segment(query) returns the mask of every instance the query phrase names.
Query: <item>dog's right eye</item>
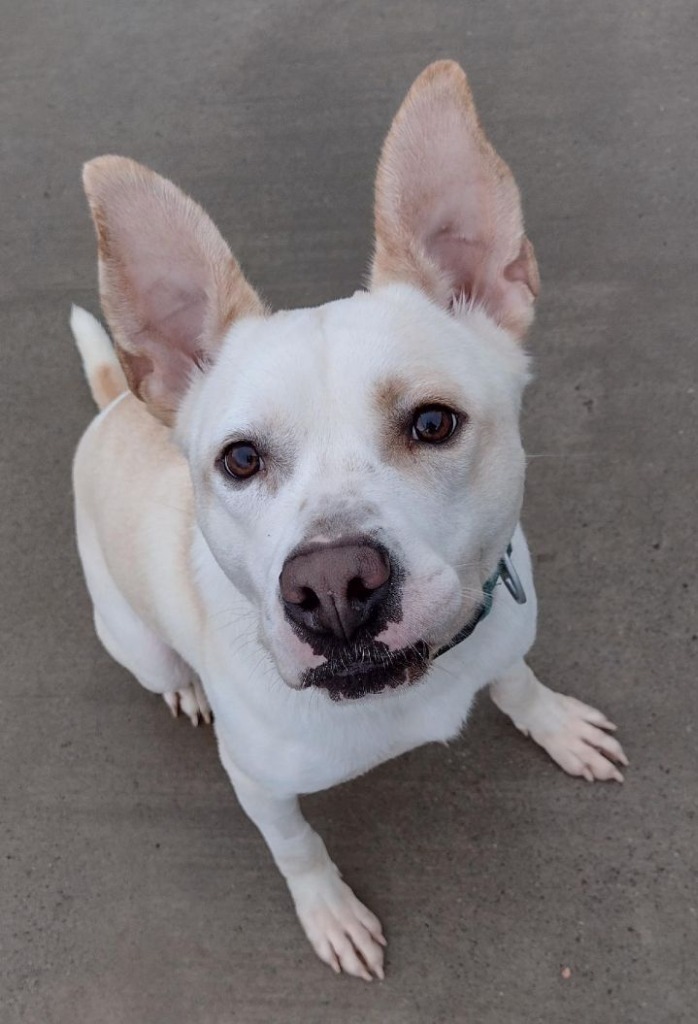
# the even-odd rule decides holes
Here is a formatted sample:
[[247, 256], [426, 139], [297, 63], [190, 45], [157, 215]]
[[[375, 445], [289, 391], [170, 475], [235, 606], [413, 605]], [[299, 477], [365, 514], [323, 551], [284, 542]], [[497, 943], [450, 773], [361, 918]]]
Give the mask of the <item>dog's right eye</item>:
[[240, 441], [228, 445], [221, 454], [219, 461], [226, 474], [236, 480], [247, 480], [259, 472], [263, 467], [263, 462], [256, 448], [249, 441]]
[[459, 416], [451, 409], [442, 405], [422, 406], [414, 412], [411, 434], [413, 439], [424, 444], [436, 445], [444, 443], [455, 433], [459, 425]]

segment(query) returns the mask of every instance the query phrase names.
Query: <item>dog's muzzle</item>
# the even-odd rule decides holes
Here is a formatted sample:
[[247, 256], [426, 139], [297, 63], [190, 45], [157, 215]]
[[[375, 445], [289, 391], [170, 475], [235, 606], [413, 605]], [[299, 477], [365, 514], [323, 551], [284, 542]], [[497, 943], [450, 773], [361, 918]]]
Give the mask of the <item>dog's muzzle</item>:
[[428, 645], [420, 643], [403, 650], [393, 650], [375, 639], [390, 622], [401, 622], [401, 570], [385, 548], [367, 536], [353, 536], [329, 542], [315, 542], [298, 547], [287, 559], [279, 578], [280, 596], [286, 618], [299, 639], [310, 647], [314, 654], [325, 659], [323, 665], [307, 670], [302, 679], [302, 686], [323, 689], [334, 699], [355, 699], [401, 685], [424, 675], [429, 659]]

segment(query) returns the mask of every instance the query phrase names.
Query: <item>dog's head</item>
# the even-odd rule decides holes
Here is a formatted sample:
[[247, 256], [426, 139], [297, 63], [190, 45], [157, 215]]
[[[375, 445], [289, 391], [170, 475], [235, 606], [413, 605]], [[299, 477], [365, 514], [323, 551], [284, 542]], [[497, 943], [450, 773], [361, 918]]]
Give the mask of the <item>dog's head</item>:
[[370, 290], [317, 308], [269, 314], [206, 214], [169, 182], [124, 158], [104, 157], [87, 164], [84, 180], [98, 234], [102, 301], [130, 387], [156, 417], [170, 425], [189, 462], [200, 529], [225, 575], [259, 608], [260, 636], [290, 687], [322, 687], [334, 697], [358, 697], [420, 678], [431, 656], [468, 622], [482, 601], [482, 588], [510, 539], [519, 515], [525, 466], [518, 430], [520, 399], [528, 372], [520, 342], [531, 320], [539, 280], [532, 247], [524, 234], [518, 192], [510, 171], [493, 150], [479, 124], [465, 76], [456, 64], [441, 61], [427, 69], [413, 85], [389, 132], [379, 165], [376, 189], [376, 240]]

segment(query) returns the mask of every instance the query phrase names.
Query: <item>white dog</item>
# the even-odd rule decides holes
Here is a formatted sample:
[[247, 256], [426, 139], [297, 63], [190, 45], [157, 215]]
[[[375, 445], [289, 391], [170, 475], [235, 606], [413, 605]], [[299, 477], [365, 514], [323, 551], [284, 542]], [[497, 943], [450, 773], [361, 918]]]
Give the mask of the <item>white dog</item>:
[[291, 892], [301, 924], [319, 957], [338, 972], [383, 977], [383, 935], [379, 921], [352, 893], [299, 809], [298, 795], [330, 787], [416, 746], [458, 736], [476, 692], [487, 684], [497, 705], [572, 775], [623, 781], [617, 764], [628, 764], [604, 714], [542, 686], [522, 659], [534, 641], [536, 609], [529, 554], [519, 525], [525, 465], [517, 423], [528, 364], [522, 345], [538, 289], [537, 262], [524, 230], [514, 178], [480, 128], [465, 75], [456, 63], [439, 61], [418, 77], [392, 125], [382, 153], [376, 185], [376, 237], [370, 289], [320, 307], [273, 314], [264, 306], [206, 213], [168, 181], [127, 159], [106, 155], [87, 164], [83, 178], [98, 237], [101, 298], [115, 346], [90, 314], [75, 309], [72, 324], [95, 400], [103, 408], [80, 442], [74, 468], [78, 543], [99, 637], [110, 654], [176, 711], [209, 721], [212, 708], [220, 756], [242, 806], [262, 833]]

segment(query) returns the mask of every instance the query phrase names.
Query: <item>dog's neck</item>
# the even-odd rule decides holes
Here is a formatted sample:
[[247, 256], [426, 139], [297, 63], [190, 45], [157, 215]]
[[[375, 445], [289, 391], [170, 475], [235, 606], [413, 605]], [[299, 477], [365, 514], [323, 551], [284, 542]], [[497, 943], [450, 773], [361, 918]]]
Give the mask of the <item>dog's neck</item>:
[[526, 604], [527, 597], [519, 576], [511, 559], [512, 545], [510, 542], [495, 571], [483, 585], [483, 600], [470, 619], [452, 639], [449, 643], [442, 647], [434, 657], [437, 658], [449, 651], [470, 637], [478, 625], [491, 612], [495, 588], [499, 583], [503, 583], [517, 604]]

